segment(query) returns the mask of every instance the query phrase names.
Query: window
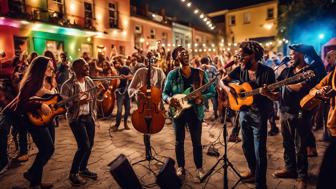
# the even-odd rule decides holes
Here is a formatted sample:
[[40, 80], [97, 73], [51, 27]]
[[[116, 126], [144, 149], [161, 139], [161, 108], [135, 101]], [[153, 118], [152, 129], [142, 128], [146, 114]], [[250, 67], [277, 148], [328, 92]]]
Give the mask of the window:
[[151, 29], [150, 32], [150, 37], [151, 39], [155, 39], [155, 29]]
[[274, 17], [274, 9], [272, 8], [268, 8], [267, 11], [267, 18], [265, 19], [273, 19]]
[[109, 20], [109, 27], [112, 28], [118, 28], [118, 13], [117, 4], [115, 3], [110, 3], [108, 4]]
[[168, 34], [166, 32], [162, 32], [162, 36], [161, 43], [166, 44], [168, 40], [167, 37], [168, 39]]
[[15, 54], [16, 56], [20, 56], [22, 52], [26, 51], [28, 46], [28, 42], [29, 42], [27, 37], [13, 36], [14, 38], [14, 44]]
[[124, 55], [125, 55], [125, 47], [123, 46], [119, 46], [119, 54]]
[[230, 25], [235, 25], [236, 23], [236, 19], [234, 15], [232, 15], [231, 17], [230, 15], [229, 24]]
[[142, 32], [142, 26], [138, 25], [136, 25], [135, 28], [135, 33], [137, 34], [141, 34]]
[[243, 23], [245, 24], [249, 24], [251, 21], [251, 14], [249, 13], [244, 13], [243, 16]]
[[85, 23], [85, 27], [89, 28], [92, 27], [92, 23], [93, 13], [92, 4], [90, 3], [84, 2], [84, 11]]

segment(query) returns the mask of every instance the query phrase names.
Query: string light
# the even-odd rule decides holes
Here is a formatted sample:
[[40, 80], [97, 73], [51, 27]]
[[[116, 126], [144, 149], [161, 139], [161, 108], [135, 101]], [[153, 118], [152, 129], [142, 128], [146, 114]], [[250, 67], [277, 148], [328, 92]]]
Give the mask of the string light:
[[[196, 6], [193, 12], [195, 13], [193, 14], [197, 14], [200, 13], [200, 19], [201, 19], [208, 25], [209, 29], [213, 30], [216, 27], [212, 25], [211, 20], [205, 15], [207, 14], [201, 13], [201, 12]], [[181, 0], [182, 3], [186, 3], [185, 5], [189, 8], [193, 7], [192, 6], [192, 2], [190, 0], [186, 1], [187, 0]]]

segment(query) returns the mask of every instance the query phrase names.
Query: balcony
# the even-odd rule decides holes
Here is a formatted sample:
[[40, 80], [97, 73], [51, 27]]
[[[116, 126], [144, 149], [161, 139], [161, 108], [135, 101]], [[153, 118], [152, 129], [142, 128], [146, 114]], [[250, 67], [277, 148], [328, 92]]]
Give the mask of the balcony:
[[171, 26], [173, 21], [173, 18], [168, 17], [164, 15], [156, 14], [146, 9], [142, 8], [138, 8], [135, 6], [131, 6], [131, 16], [138, 17], [146, 20], [150, 20], [154, 22], [169, 26]]
[[86, 18], [64, 13], [63, 9], [63, 5], [58, 5], [58, 10], [42, 8], [43, 7], [33, 7], [25, 4], [20, 1], [12, 0], [14, 1], [8, 1], [8, 12], [4, 16], [17, 19], [22, 19], [32, 21], [38, 21], [64, 27], [68, 27], [82, 29], [86, 29], [94, 31], [97, 31], [95, 25], [95, 18]]

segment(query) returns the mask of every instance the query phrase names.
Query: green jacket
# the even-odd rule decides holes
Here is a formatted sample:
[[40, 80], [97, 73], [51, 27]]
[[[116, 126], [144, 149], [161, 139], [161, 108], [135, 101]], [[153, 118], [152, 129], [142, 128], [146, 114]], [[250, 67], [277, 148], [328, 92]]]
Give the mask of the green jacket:
[[[184, 84], [180, 68], [176, 68], [168, 73], [164, 86], [162, 97], [165, 102], [170, 97], [171, 97], [176, 94], [180, 94], [184, 93]], [[202, 92], [202, 94], [203, 102], [215, 96], [215, 89], [214, 85], [212, 85], [207, 89]], [[196, 112], [199, 120], [203, 120], [204, 116], [204, 104], [198, 105], [194, 104], [194, 102], [190, 102], [193, 106], [193, 108]], [[191, 67], [192, 70], [196, 70], [201, 74], [203, 75], [203, 81], [201, 82], [201, 86], [209, 82], [208, 76], [207, 73], [199, 69], [193, 68]], [[170, 112], [172, 112], [172, 108], [170, 108]], [[196, 82], [193, 84], [197, 86]], [[200, 86], [200, 84], [197, 85]]]

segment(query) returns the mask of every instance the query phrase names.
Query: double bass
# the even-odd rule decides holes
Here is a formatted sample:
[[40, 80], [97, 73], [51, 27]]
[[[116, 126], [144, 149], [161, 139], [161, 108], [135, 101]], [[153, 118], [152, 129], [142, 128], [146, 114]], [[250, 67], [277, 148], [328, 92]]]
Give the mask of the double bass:
[[111, 114], [113, 111], [115, 104], [115, 91], [119, 84], [120, 84], [120, 79], [119, 81], [120, 76], [117, 76], [117, 73], [111, 69], [111, 73], [109, 74], [113, 75], [109, 77], [97, 78], [91, 78], [95, 81], [109, 81], [105, 83], [105, 88], [99, 93], [98, 98], [98, 114], [104, 117], [111, 115]]
[[149, 60], [146, 81], [146, 85], [140, 88], [138, 94], [138, 98], [139, 102], [138, 109], [133, 112], [131, 120], [133, 125], [136, 130], [142, 133], [147, 134], [153, 134], [157, 133], [161, 131], [164, 125], [165, 121], [164, 111], [159, 108], [161, 101], [161, 95], [162, 93], [160, 89], [154, 86], [151, 86], [150, 78], [151, 78], [152, 63]]

